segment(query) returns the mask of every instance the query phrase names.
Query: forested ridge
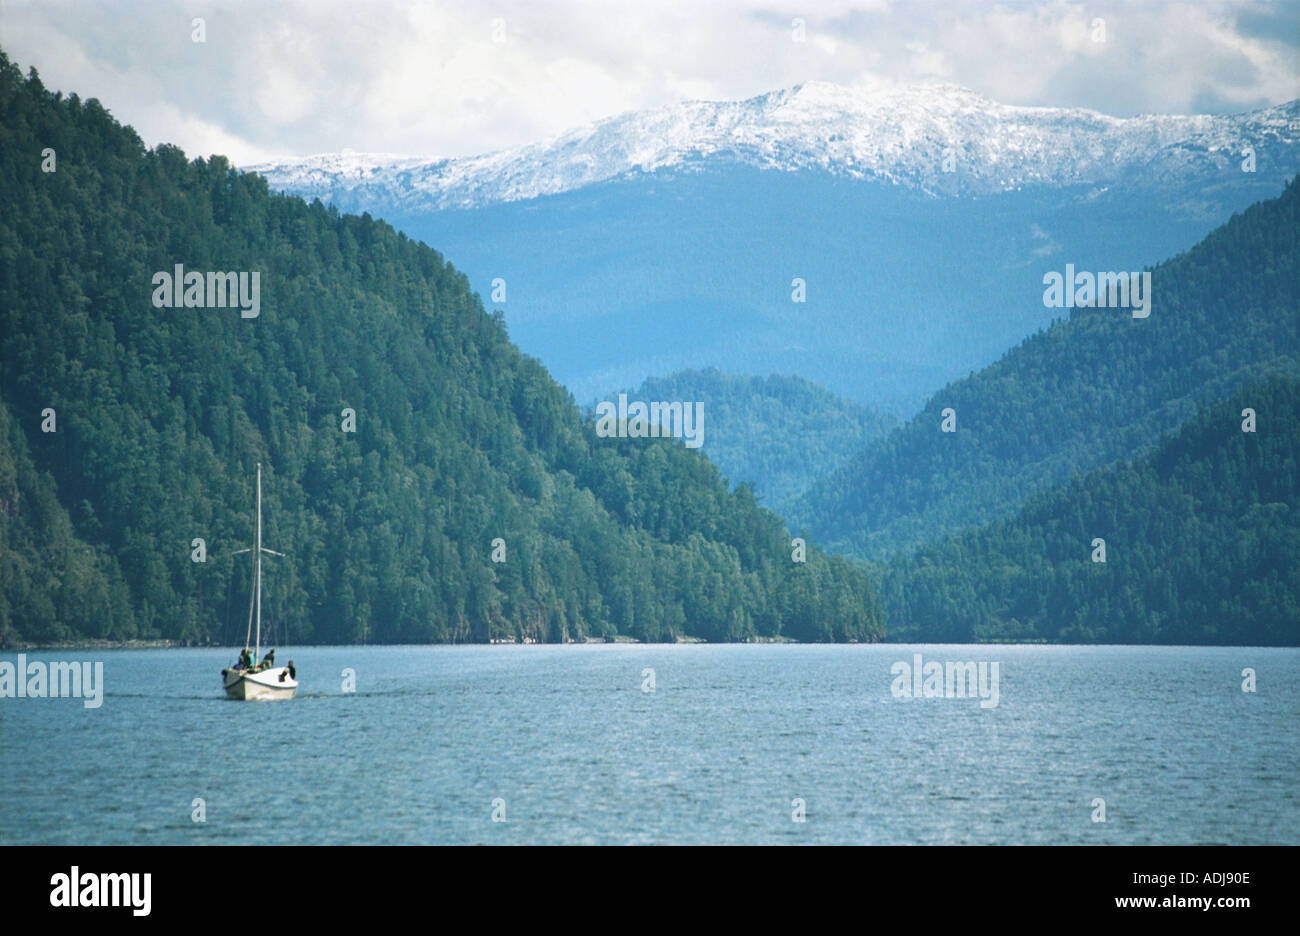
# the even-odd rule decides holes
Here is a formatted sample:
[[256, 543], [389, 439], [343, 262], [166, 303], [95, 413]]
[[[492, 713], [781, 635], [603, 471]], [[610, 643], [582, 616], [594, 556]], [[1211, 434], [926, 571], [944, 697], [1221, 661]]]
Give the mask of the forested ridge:
[[892, 639], [964, 642], [975, 640], [1041, 640], [1072, 643], [1298, 645], [1300, 636], [1300, 380], [1279, 376], [1249, 385], [1231, 398], [1203, 407], [1191, 421], [1145, 456], [1078, 476], [1064, 486], [1035, 496], [1013, 517], [924, 549], [890, 564], [881, 589]]
[[[852, 555], [884, 559], [1010, 515], [1032, 494], [1066, 482], [1076, 473], [1140, 454], [1195, 414], [1200, 405], [1225, 398], [1255, 380], [1273, 374], [1300, 374], [1300, 184], [1294, 178], [1279, 197], [1255, 204], [1209, 234], [1200, 244], [1152, 269], [1152, 307], [1148, 318], [1135, 318], [1125, 308], [1075, 308], [1066, 319], [1029, 338], [992, 365], [937, 392], [915, 418], [820, 481], [792, 509], [792, 520], [828, 545]], [[1023, 276], [1063, 270], [1068, 258], [1053, 257]], [[945, 409], [954, 410], [956, 432], [941, 432]]]
[[[266, 559], [264, 603], [273, 631], [298, 643], [560, 640], [594, 637], [843, 640], [893, 640], [1300, 644], [1300, 536], [1295, 499], [1300, 418], [1300, 283], [1297, 279], [1300, 188], [1253, 207], [1155, 271], [1152, 317], [1134, 320], [1125, 309], [1081, 309], [933, 398], [918, 418], [868, 447], [800, 502], [796, 517], [844, 550], [880, 560], [880, 598], [859, 563], [809, 547], [806, 564], [792, 561], [791, 535], [743, 483], [734, 490], [706, 456], [671, 439], [603, 438], [546, 370], [510, 343], [501, 316], [487, 314], [465, 278], [434, 250], [377, 221], [271, 193], [261, 177], [237, 172], [222, 158], [189, 160], [173, 146], [149, 150], [95, 101], [53, 93], [0, 56], [0, 647], [83, 639], [241, 643], [247, 619], [250, 545], [255, 464], [264, 464], [265, 544], [288, 555]], [[644, 384], [638, 395], [705, 402], [705, 451], [792, 490], [810, 462], [842, 457], [846, 436], [884, 431], [884, 418], [835, 406], [798, 379], [741, 379], [706, 371]], [[180, 264], [188, 271], [259, 271], [260, 314], [244, 319], [237, 308], [155, 308], [153, 275]], [[957, 433], [939, 432], [944, 407], [957, 411]], [[1242, 408], [1256, 410], [1257, 432], [1241, 432]], [[1106, 540], [1107, 562], [1093, 562], [1094, 538]], [[194, 538], [205, 540], [206, 562], [192, 562]], [[757, 430], [764, 445], [738, 440]]]
[[[478, 641], [499, 637], [551, 641], [589, 637], [868, 640], [882, 636], [882, 614], [863, 569], [810, 547], [805, 563], [792, 562], [790, 537], [779, 518], [758, 505], [746, 486], [731, 492], [713, 464], [676, 440], [598, 438], [567, 392], [509, 342], [501, 317], [487, 315], [465, 279], [434, 250], [377, 221], [271, 193], [261, 177], [237, 172], [221, 157], [191, 160], [171, 145], [149, 150], [97, 102], [49, 91], [0, 56], [0, 645], [84, 638], [243, 642], [249, 580], [247, 556], [230, 556], [252, 540], [254, 464], [264, 464], [264, 543], [288, 555], [265, 560], [265, 615], [296, 643]], [[246, 319], [234, 308], [154, 308], [152, 276], [179, 263], [191, 271], [259, 271], [260, 315]], [[193, 538], [205, 539], [206, 562], [192, 562]], [[355, 411], [355, 432], [342, 432], [345, 408]], [[507, 561], [491, 561], [499, 537]]]
[[881, 437], [897, 425], [897, 418], [841, 398], [826, 389], [797, 376], [775, 375], [760, 377], [725, 374], [714, 368], [684, 370], [644, 381], [637, 389], [627, 391], [631, 400], [703, 401], [706, 418], [703, 449], [734, 484], [749, 483], [764, 504], [781, 513], [782, 505], [808, 488], [816, 478], [833, 470], [867, 443]]

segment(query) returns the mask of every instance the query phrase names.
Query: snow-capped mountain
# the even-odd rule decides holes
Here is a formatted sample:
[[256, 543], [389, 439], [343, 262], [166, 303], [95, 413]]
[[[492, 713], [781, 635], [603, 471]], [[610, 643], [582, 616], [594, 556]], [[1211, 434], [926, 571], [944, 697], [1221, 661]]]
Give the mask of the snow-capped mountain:
[[1300, 130], [1300, 101], [1240, 115], [1151, 115], [1120, 119], [1084, 109], [1007, 106], [952, 84], [860, 90], [822, 82], [809, 82], [739, 102], [690, 102], [610, 118], [544, 142], [488, 154], [455, 159], [348, 153], [289, 159], [252, 166], [274, 185], [310, 197], [330, 198], [348, 207], [387, 207], [408, 211], [468, 208], [558, 194], [639, 173], [685, 170], [723, 162], [784, 171], [817, 170], [854, 179], [874, 179], [932, 194], [987, 194], [1031, 187], [1113, 183], [1149, 184], [1241, 164], [1248, 147], [1256, 151], [1296, 145]]
[[[1234, 212], [1277, 194], [1300, 167], [1300, 101], [1238, 116], [1150, 116], [1121, 119], [1082, 110], [1004, 106], [953, 85], [862, 91], [817, 82], [739, 102], [683, 104], [615, 117], [546, 142], [457, 160], [347, 154], [288, 160], [256, 167], [276, 187], [353, 212], [368, 211], [443, 252], [505, 320], [514, 340], [584, 401], [684, 368], [714, 367], [739, 375], [797, 374], [856, 402], [906, 417], [942, 385], [987, 364], [1060, 313], [1042, 304], [1043, 273], [1071, 262], [1080, 270], [1137, 271], [1190, 247]], [[796, 278], [806, 284], [806, 302], [793, 298]], [[1254, 153], [1255, 172], [1242, 171], [1248, 146]]]

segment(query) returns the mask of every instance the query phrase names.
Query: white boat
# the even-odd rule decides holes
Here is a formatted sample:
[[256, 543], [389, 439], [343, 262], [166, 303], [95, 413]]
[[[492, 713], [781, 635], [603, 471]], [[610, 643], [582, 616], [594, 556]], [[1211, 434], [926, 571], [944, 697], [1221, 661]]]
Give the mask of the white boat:
[[241, 671], [232, 668], [223, 670], [223, 679], [227, 696], [231, 699], [261, 701], [293, 698], [298, 684], [289, 674], [287, 667], [274, 667], [258, 672]]
[[[222, 670], [223, 686], [229, 699], [256, 701], [289, 699], [293, 697], [298, 686], [292, 660], [286, 667], [276, 667], [273, 662], [274, 650], [260, 663], [254, 664], [260, 654], [262, 553], [280, 556], [284, 554], [262, 547], [261, 524], [261, 464], [257, 464], [256, 535], [255, 544], [251, 549], [239, 550], [235, 553], [253, 552], [253, 583], [250, 596], [249, 631], [239, 664]], [[255, 650], [250, 658], [247, 638], [252, 636], [256, 622]]]

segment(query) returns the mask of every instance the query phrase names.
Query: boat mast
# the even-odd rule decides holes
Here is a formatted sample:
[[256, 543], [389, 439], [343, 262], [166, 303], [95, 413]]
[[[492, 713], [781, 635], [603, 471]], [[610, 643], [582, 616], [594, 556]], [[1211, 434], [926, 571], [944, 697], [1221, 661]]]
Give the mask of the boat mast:
[[234, 555], [252, 551], [255, 557], [252, 573], [252, 586], [250, 590], [249, 624], [244, 645], [245, 650], [253, 632], [254, 618], [256, 622], [256, 637], [254, 661], [260, 656], [261, 579], [262, 552], [284, 557], [284, 554], [262, 546], [261, 465], [260, 461], [257, 465], [256, 500], [256, 532], [254, 546], [250, 549], [236, 550]]
[[257, 466], [256, 536], [255, 555], [256, 620], [256, 648], [253, 660], [257, 661], [260, 657], [260, 621], [261, 599], [261, 561], [262, 547], [261, 524], [261, 466], [260, 461]]

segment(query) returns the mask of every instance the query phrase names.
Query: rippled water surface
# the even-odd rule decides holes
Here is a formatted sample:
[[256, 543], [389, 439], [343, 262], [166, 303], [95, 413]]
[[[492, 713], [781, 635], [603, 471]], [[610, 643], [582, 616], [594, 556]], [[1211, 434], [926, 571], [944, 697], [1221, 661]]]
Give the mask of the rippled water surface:
[[[219, 673], [235, 653], [205, 650], [30, 652], [27, 659], [103, 661], [106, 695], [97, 710], [68, 699], [0, 699], [0, 841], [7, 843], [235, 843], [268, 840], [291, 843], [1299, 843], [1300, 828], [1300, 651], [1292, 649], [949, 646], [575, 645], [535, 646], [294, 648], [301, 694], [284, 704], [225, 701]], [[890, 667], [918, 652], [927, 660], [999, 662], [999, 704], [982, 709], [977, 699], [896, 699]], [[1256, 671], [1257, 693], [1242, 692], [1242, 670]], [[355, 670], [356, 692], [344, 692], [343, 669]], [[192, 821], [196, 797], [205, 802], [206, 822]], [[1093, 822], [1098, 797], [1105, 800], [1105, 822]], [[806, 822], [792, 821], [801, 799]]]

